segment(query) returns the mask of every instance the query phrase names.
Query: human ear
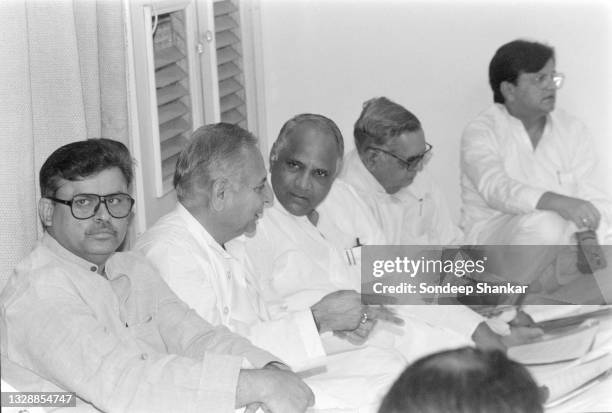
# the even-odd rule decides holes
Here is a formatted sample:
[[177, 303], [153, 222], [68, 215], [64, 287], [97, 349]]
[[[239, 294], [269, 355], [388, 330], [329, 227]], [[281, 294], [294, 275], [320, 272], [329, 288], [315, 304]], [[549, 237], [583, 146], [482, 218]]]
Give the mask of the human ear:
[[274, 143], [270, 152], [269, 163], [270, 169], [274, 163], [278, 160], [278, 147], [277, 142], [274, 142]]
[[210, 203], [212, 207], [215, 211], [221, 211], [224, 207], [227, 200], [229, 186], [229, 182], [226, 178], [222, 177], [217, 179], [213, 181], [212, 187]]
[[512, 83], [507, 81], [503, 81], [500, 85], [500, 91], [502, 95], [506, 101], [513, 101], [514, 99], [514, 95], [515, 85]]
[[379, 152], [373, 149], [369, 148], [368, 147], [360, 156], [362, 160], [362, 161], [368, 170], [371, 170], [375, 168], [377, 164], [377, 160], [379, 159]]
[[39, 200], [38, 207], [39, 216], [41, 220], [44, 227], [48, 227], [52, 226], [53, 216], [54, 209], [55, 205], [53, 201], [44, 197]]

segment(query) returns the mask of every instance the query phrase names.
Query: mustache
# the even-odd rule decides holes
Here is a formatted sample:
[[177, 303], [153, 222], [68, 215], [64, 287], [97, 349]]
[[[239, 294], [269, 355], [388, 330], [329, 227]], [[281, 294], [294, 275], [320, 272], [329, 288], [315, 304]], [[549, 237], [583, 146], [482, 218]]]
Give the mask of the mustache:
[[87, 235], [94, 235], [102, 233], [107, 233], [115, 235], [117, 234], [117, 230], [111, 223], [104, 221], [100, 222], [96, 222], [93, 226], [89, 228], [86, 232]]

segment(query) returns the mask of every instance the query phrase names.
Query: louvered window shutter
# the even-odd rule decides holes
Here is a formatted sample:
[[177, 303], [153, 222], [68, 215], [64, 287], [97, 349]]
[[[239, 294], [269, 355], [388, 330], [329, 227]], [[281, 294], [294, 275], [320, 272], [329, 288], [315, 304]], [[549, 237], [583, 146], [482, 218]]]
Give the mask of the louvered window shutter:
[[189, 134], [193, 129], [191, 99], [190, 95], [188, 62], [186, 50], [184, 12], [180, 10], [152, 17], [153, 23], [158, 22], [153, 37], [153, 50], [155, 73], [155, 81], [159, 134], [160, 171], [161, 187], [158, 191], [158, 196], [162, 195], [172, 188], [172, 181], [178, 154], [187, 143]]
[[239, 125], [244, 128], [248, 128], [242, 57], [242, 47], [240, 29], [240, 19], [238, 5], [230, 0], [217, 1], [213, 4], [216, 39], [217, 66], [218, 74], [220, 106], [220, 121]]

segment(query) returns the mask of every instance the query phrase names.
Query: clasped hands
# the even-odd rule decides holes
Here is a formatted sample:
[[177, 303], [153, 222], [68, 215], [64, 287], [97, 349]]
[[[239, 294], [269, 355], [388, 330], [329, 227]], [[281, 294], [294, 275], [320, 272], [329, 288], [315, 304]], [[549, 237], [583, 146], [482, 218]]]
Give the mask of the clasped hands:
[[387, 304], [393, 304], [396, 300], [392, 297], [375, 294], [361, 294], [353, 290], [339, 290], [327, 295], [311, 307], [314, 320], [320, 333], [331, 331], [337, 336], [357, 345], [364, 344], [377, 322], [382, 320], [403, 326], [404, 321], [396, 316], [395, 312], [385, 306]]

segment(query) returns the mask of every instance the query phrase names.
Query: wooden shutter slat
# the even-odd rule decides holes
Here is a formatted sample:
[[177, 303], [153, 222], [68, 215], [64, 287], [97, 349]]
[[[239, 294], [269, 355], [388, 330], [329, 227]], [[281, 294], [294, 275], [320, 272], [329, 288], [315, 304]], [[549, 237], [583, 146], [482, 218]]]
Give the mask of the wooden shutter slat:
[[218, 75], [219, 81], [221, 81], [232, 77], [241, 74], [241, 70], [237, 65], [232, 62], [227, 62], [229, 63], [222, 64], [218, 66]]
[[240, 40], [235, 34], [230, 31], [225, 31], [217, 33], [216, 38], [216, 47], [217, 49], [229, 46], [236, 43], [240, 42]]
[[188, 96], [189, 92], [179, 83], [173, 83], [168, 86], [161, 88], [157, 90], [157, 102], [158, 106], [161, 106], [172, 101], [180, 98], [184, 96]]
[[178, 156], [178, 154], [175, 155], [162, 161], [162, 181], [172, 180], [175, 171], [176, 163]]
[[166, 66], [172, 63], [175, 63], [185, 58], [185, 56], [176, 46], [172, 46], [167, 48], [159, 50], [155, 52], [155, 68], [156, 70], [164, 66]]
[[180, 152], [186, 145], [189, 141], [182, 135], [178, 135], [173, 138], [167, 141], [162, 143], [161, 153], [162, 159], [167, 159], [172, 157]]
[[238, 28], [238, 23], [232, 18], [228, 15], [221, 15], [223, 16], [216, 17], [214, 22], [215, 26], [215, 30], [217, 33], [223, 31]]
[[229, 110], [231, 111], [221, 113], [221, 121], [227, 123], [236, 124], [243, 120], [244, 120], [244, 116], [237, 110], [235, 109]]
[[236, 92], [242, 89], [242, 85], [232, 78], [219, 82], [219, 89], [220, 97], [223, 97]]
[[159, 124], [161, 125], [171, 120], [180, 117], [189, 112], [189, 108], [180, 101], [176, 101], [159, 107], [158, 112], [158, 116]]
[[178, 65], [174, 64], [156, 71], [155, 77], [156, 79], [156, 87], [160, 88], [179, 81], [187, 77], [187, 75]]
[[237, 11], [237, 7], [230, 1], [232, 0], [226, 0], [222, 1], [217, 1], [213, 3], [213, 5], [214, 13], [215, 17], [225, 14], [228, 14]]
[[182, 117], [178, 117], [160, 126], [160, 140], [162, 143], [167, 140], [176, 136], [182, 133], [189, 133], [191, 126], [189, 122]]
[[235, 49], [230, 46], [226, 47], [217, 49], [217, 63], [220, 65], [231, 61], [239, 57], [240, 55]]
[[224, 97], [220, 99], [220, 108], [221, 112], [225, 112], [239, 107], [243, 105], [245, 103], [244, 102], [238, 95], [234, 94], [230, 94], [230, 95]]

